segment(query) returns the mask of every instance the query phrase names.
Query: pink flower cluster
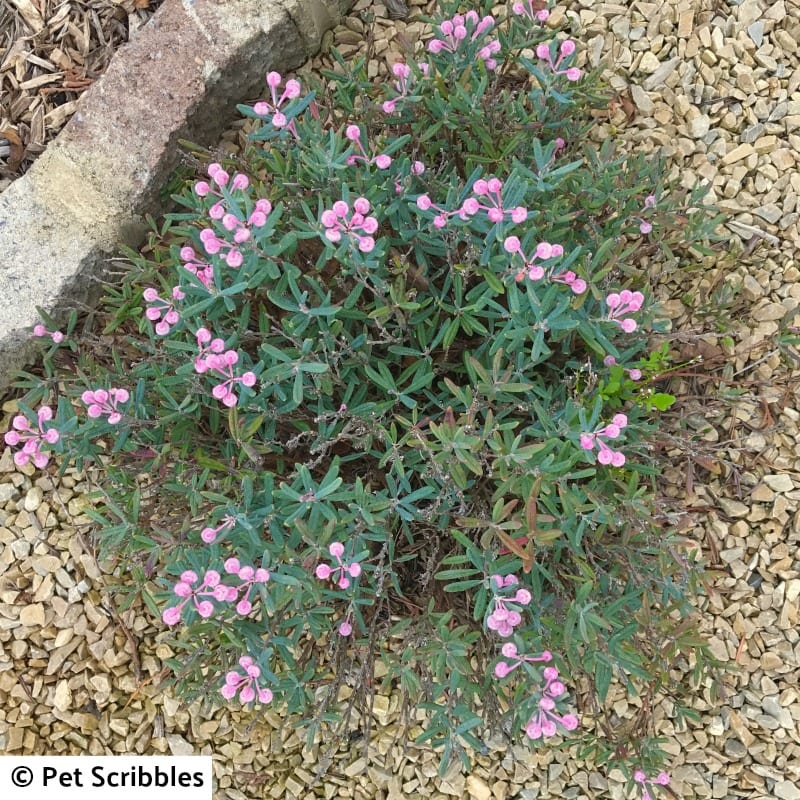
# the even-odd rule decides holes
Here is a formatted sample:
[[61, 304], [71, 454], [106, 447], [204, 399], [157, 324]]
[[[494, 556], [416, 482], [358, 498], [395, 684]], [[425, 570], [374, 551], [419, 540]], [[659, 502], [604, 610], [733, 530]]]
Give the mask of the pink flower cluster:
[[[464, 41], [473, 43], [495, 25], [494, 17], [488, 15], [480, 19], [476, 11], [470, 10], [465, 15], [457, 14], [449, 20], [445, 20], [439, 24], [438, 31], [443, 38], [434, 38], [428, 42], [428, 51], [435, 54], [443, 52], [455, 53]], [[477, 55], [484, 63], [488, 70], [494, 70], [497, 66], [497, 62], [494, 56], [502, 49], [499, 40], [495, 39], [489, 42], [478, 51]]]
[[490, 221], [494, 223], [503, 222], [506, 214], [510, 214], [512, 221], [519, 224], [527, 220], [528, 210], [521, 206], [510, 208], [503, 208], [502, 193], [503, 182], [494, 177], [487, 180], [479, 179], [473, 184], [472, 191], [477, 197], [484, 198], [487, 204], [480, 203], [475, 197], [467, 198], [462, 205], [462, 209], [468, 216], [472, 216], [480, 210], [485, 210]]
[[[536, 259], [546, 260], [561, 257], [564, 252], [563, 247], [558, 244], [553, 245], [547, 242], [541, 242], [537, 245], [536, 250], [530, 258], [525, 255], [518, 237], [509, 235], [504, 241], [504, 249], [511, 254], [517, 254], [523, 259], [524, 267], [516, 272], [515, 279], [518, 283], [527, 276], [530, 280], [538, 281], [544, 277], [546, 271], [542, 265], [535, 263]], [[587, 290], [587, 282], [578, 277], [574, 271], [569, 270], [559, 273], [551, 270], [549, 276], [550, 281], [564, 284], [570, 287], [575, 294], [580, 294]]]
[[624, 332], [631, 333], [636, 330], [638, 326], [636, 321], [630, 317], [619, 319], [624, 315], [630, 313], [634, 313], [640, 310], [644, 301], [644, 297], [642, 293], [638, 291], [632, 292], [628, 290], [624, 290], [618, 293], [611, 292], [606, 298], [606, 304], [609, 309], [607, 319], [614, 322], [620, 326]]
[[62, 342], [65, 338], [63, 333], [59, 331], [50, 332], [41, 324], [36, 324], [33, 329], [33, 335], [36, 337], [44, 337], [48, 336], [57, 344]]
[[564, 60], [575, 52], [575, 43], [569, 39], [562, 42], [559, 49], [559, 56], [557, 60], [553, 62], [550, 45], [543, 43], [539, 44], [536, 48], [536, 53], [537, 57], [547, 62], [555, 75], [565, 75], [569, 81], [573, 82], [577, 81], [581, 78], [582, 72], [579, 68], [573, 67], [566, 69], [561, 69], [561, 65]]
[[143, 298], [148, 304], [145, 314], [150, 321], [160, 320], [155, 326], [155, 330], [158, 335], [167, 335], [181, 317], [175, 308], [175, 301], [184, 300], [185, 294], [178, 285], [172, 288], [172, 301], [163, 299], [154, 288], [147, 288], [143, 293]]
[[[237, 576], [241, 582], [238, 586], [223, 583], [221, 574], [215, 570], [207, 570], [202, 581], [198, 585], [199, 577], [196, 572], [189, 570], [183, 572], [173, 588], [173, 593], [182, 600], [178, 605], [167, 608], [162, 614], [163, 623], [171, 626], [176, 624], [181, 620], [184, 607], [190, 602], [201, 618], [209, 618], [215, 611], [212, 599], [222, 603], [235, 603], [236, 612], [244, 617], [251, 612], [253, 605], [250, 599], [250, 593], [256, 584], [263, 584], [270, 580], [270, 574], [266, 569], [240, 565], [238, 558], [230, 558], [225, 561], [224, 567], [227, 574]], [[239, 592], [243, 592], [240, 599]]]
[[220, 221], [224, 229], [228, 232], [233, 232], [233, 243], [228, 242], [225, 238], [220, 238], [212, 228], [208, 227], [200, 231], [199, 237], [207, 254], [214, 255], [224, 249], [228, 251], [225, 256], [225, 261], [230, 267], [237, 268], [243, 263], [244, 258], [240, 249], [236, 246], [250, 239], [252, 227], [258, 228], [266, 224], [267, 216], [272, 211], [272, 205], [268, 199], [260, 199], [256, 201], [254, 210], [245, 223], [232, 213], [227, 213], [222, 203], [216, 203], [209, 211], [209, 215], [212, 219]]
[[315, 572], [316, 577], [321, 580], [326, 580], [331, 579], [342, 589], [347, 589], [350, 585], [350, 581], [348, 577], [358, 577], [362, 572], [359, 562], [344, 563], [341, 558], [344, 552], [344, 545], [339, 542], [332, 542], [327, 550], [338, 566], [334, 567], [330, 565], [322, 563], [317, 566]]
[[231, 529], [235, 523], [235, 518], [231, 515], [225, 515], [221, 523], [215, 528], [208, 526], [204, 527], [201, 532], [201, 540], [208, 545], [214, 543], [221, 532]]
[[539, 703], [538, 711], [532, 715], [524, 729], [527, 736], [533, 740], [550, 737], [556, 734], [558, 730], [558, 724], [570, 732], [578, 727], [579, 721], [576, 715], [570, 713], [562, 715], [556, 714], [556, 699], [565, 694], [566, 688], [560, 680], [558, 671], [555, 667], [549, 666], [544, 669], [543, 676], [546, 682]]
[[[644, 207], [641, 213], [644, 213], [650, 209], [654, 209], [656, 205], [656, 200], [655, 196], [651, 194], [645, 198]], [[652, 230], [652, 224], [639, 216], [640, 223], [639, 228], [641, 233], [645, 235], [650, 233]]]
[[185, 262], [183, 266], [186, 270], [195, 275], [206, 289], [210, 289], [214, 282], [214, 268], [212, 264], [205, 262], [199, 260], [194, 249], [190, 246], [186, 245], [180, 249], [180, 259]]
[[118, 408], [118, 403], [126, 403], [130, 397], [128, 390], [117, 388], [112, 388], [108, 391], [101, 389], [84, 391], [80, 398], [87, 407], [88, 417], [95, 419], [107, 414], [107, 421], [111, 424], [118, 424], [123, 417]]
[[500, 597], [500, 593], [510, 595], [510, 588], [519, 584], [516, 576], [511, 574], [504, 577], [496, 574], [491, 576], [490, 583], [494, 595], [492, 602], [491, 611], [486, 619], [487, 628], [494, 631], [505, 638], [511, 635], [513, 631], [521, 622], [521, 616], [516, 606], [527, 606], [531, 601], [532, 597], [529, 591], [523, 588], [518, 588], [511, 597]]
[[[624, 371], [632, 381], [637, 381], [641, 380], [642, 376], [641, 370], [634, 368], [631, 369], [623, 368]], [[603, 361], [604, 365], [608, 367], [617, 365], [616, 359], [611, 354], [605, 356]]]
[[599, 449], [597, 459], [600, 464], [620, 467], [625, 464], [626, 459], [623, 453], [614, 450], [607, 445], [604, 439], [614, 440], [618, 438], [629, 422], [625, 414], [619, 413], [614, 416], [611, 423], [599, 428], [595, 432], [582, 433], [580, 437], [580, 444], [582, 449], [589, 451], [593, 450], [596, 443]]
[[361, 151], [361, 155], [355, 154], [351, 154], [346, 161], [347, 165], [351, 166], [362, 160], [366, 164], [374, 164], [380, 169], [386, 169], [391, 165], [392, 161], [391, 157], [385, 154], [380, 154], [374, 157], [368, 157], [361, 141], [361, 130], [359, 126], [355, 124], [351, 124], [346, 127], [345, 136], [351, 142]]
[[257, 377], [253, 371], [247, 371], [240, 375], [234, 374], [234, 367], [239, 361], [238, 351], [230, 350], [218, 353], [214, 351], [219, 340], [213, 340], [207, 350], [203, 350], [202, 345], [209, 339], [200, 340], [201, 331], [205, 331], [210, 340], [210, 333], [202, 327], [196, 335], [201, 348], [201, 354], [195, 360], [195, 371], [201, 374], [212, 372], [225, 379], [212, 387], [212, 396], [223, 403], [227, 408], [237, 405], [239, 399], [234, 390], [239, 383], [248, 388], [255, 385]]
[[638, 770], [634, 772], [634, 781], [642, 785], [642, 800], [652, 800], [652, 796], [649, 791], [648, 787], [655, 784], [665, 786], [669, 784], [670, 780], [670, 776], [665, 772], [660, 772], [655, 779], [648, 779], [642, 770]]
[[370, 210], [370, 203], [365, 197], [358, 197], [353, 204], [353, 212], [350, 217], [350, 208], [347, 202], [340, 200], [335, 202], [331, 208], [322, 212], [321, 221], [325, 229], [324, 236], [328, 241], [336, 243], [340, 241], [344, 233], [354, 238], [358, 243], [358, 248], [361, 252], [368, 253], [374, 249], [375, 242], [372, 236], [378, 229], [378, 220], [372, 216], [367, 216]]
[[[426, 211], [432, 209], [437, 212], [432, 224], [437, 228], [442, 228], [446, 226], [448, 217], [457, 215], [461, 219], [465, 221], [482, 210], [486, 211], [489, 220], [494, 223], [501, 223], [509, 214], [513, 222], [518, 224], [526, 221], [528, 213], [527, 209], [521, 206], [512, 208], [503, 206], [502, 199], [502, 192], [503, 182], [496, 178], [491, 178], [487, 180], [477, 179], [473, 185], [472, 190], [475, 196], [466, 198], [461, 207], [453, 211], [449, 211], [433, 203], [427, 194], [420, 195], [415, 202], [419, 210]], [[485, 199], [486, 203], [481, 203], [478, 198]]]
[[[411, 74], [411, 68], [405, 63], [398, 61], [393, 64], [391, 68], [392, 74], [398, 79], [393, 86], [398, 93], [398, 96], [385, 101], [381, 107], [385, 114], [391, 114], [395, 113], [397, 101], [403, 99], [407, 98], [412, 88], [412, 84], [410, 80]], [[427, 63], [423, 62], [418, 62], [418, 66], [424, 77], [428, 75], [429, 67]]]
[[244, 675], [235, 670], [228, 672], [225, 677], [225, 682], [220, 693], [228, 700], [233, 699], [238, 693], [241, 703], [247, 703], [254, 701], [257, 696], [260, 703], [270, 703], [274, 697], [271, 689], [259, 687], [258, 679], [261, 675], [261, 670], [254, 662], [253, 658], [249, 656], [242, 656], [238, 662], [240, 667], [244, 670]]
[[[210, 163], [207, 169], [207, 173], [211, 178], [213, 183], [220, 187], [226, 186], [230, 179], [228, 172], [223, 169], [219, 163]], [[208, 182], [202, 181], [197, 181], [194, 187], [198, 196], [203, 197], [210, 195], [223, 198], [222, 193], [212, 187]], [[233, 178], [232, 185], [232, 189], [244, 191], [249, 187], [249, 179], [244, 174], [236, 173]]]
[[533, 6], [533, 0], [526, 0], [526, 2], [515, 2], [512, 6], [513, 13], [518, 16], [523, 16], [532, 21], [537, 21], [543, 24], [549, 17], [549, 10], [543, 9], [536, 11]]
[[[410, 175], [417, 176], [424, 174], [426, 168], [423, 162], [417, 160], [417, 161], [412, 162], [410, 169]], [[402, 194], [407, 186], [405, 188], [403, 185], [396, 177], [394, 183], [395, 190], [397, 194]], [[407, 175], [405, 182], [407, 184], [409, 183]]]
[[287, 80], [283, 92], [279, 99], [277, 95], [277, 87], [282, 83], [282, 76], [277, 71], [271, 71], [265, 77], [271, 93], [272, 103], [264, 101], [257, 102], [253, 108], [254, 112], [260, 116], [272, 115], [271, 121], [273, 126], [278, 129], [286, 127], [297, 139], [298, 135], [294, 123], [294, 121], [288, 122], [286, 116], [280, 109], [286, 100], [291, 100], [300, 96], [301, 86], [297, 80], [291, 79]]
[[31, 459], [37, 468], [44, 468], [49, 461], [49, 456], [41, 450], [43, 444], [55, 444], [61, 436], [55, 427], [45, 428], [45, 423], [53, 419], [52, 409], [48, 406], [41, 406], [37, 413], [37, 430], [33, 429], [28, 419], [23, 415], [16, 415], [12, 421], [12, 430], [7, 431], [4, 437], [5, 443], [13, 447], [23, 443], [22, 449], [14, 455], [14, 463], [18, 466], [25, 466]]
[[[233, 243], [229, 242], [224, 238], [219, 237], [212, 227], [204, 228], [199, 235], [205, 251], [208, 255], [215, 255], [226, 249], [225, 260], [229, 267], [238, 268], [243, 262], [243, 254], [237, 246], [250, 240], [253, 228], [259, 228], [266, 224], [268, 214], [273, 210], [269, 199], [258, 199], [254, 208], [245, 221], [229, 211], [223, 194], [204, 181], [195, 183], [195, 191], [200, 197], [213, 196], [219, 198], [210, 208], [208, 212], [210, 218], [215, 221], [219, 221], [226, 233], [233, 233]], [[234, 174], [232, 182], [228, 173], [217, 163], [213, 163], [208, 166], [207, 171], [213, 182], [220, 187], [224, 187], [231, 181], [231, 189], [245, 192], [250, 186], [249, 179], [243, 173]], [[193, 248], [187, 246], [181, 249], [181, 257], [186, 263], [184, 267], [199, 277], [205, 288], [210, 288], [213, 281], [214, 271], [211, 265], [203, 262], [195, 263], [196, 256]]]
[[531, 663], [536, 662], [550, 662], [552, 659], [552, 655], [549, 651], [545, 650], [538, 656], [523, 656], [519, 655], [516, 645], [512, 642], [507, 642], [502, 646], [501, 651], [504, 657], [510, 660], [510, 662], [502, 660], [497, 663], [494, 670], [496, 677], [500, 678], [504, 678], [520, 665], [525, 662]]

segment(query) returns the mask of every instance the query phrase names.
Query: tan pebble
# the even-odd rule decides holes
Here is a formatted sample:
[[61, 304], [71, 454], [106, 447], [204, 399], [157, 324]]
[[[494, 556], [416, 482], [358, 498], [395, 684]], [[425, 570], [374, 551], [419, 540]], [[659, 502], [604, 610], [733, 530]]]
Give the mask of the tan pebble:
[[19, 615], [19, 620], [21, 624], [27, 627], [42, 627], [45, 623], [45, 612], [43, 603], [35, 603], [22, 608]]
[[33, 512], [42, 504], [43, 494], [41, 487], [33, 486], [27, 493], [24, 500], [23, 506], [26, 511]]
[[476, 775], [469, 775], [466, 780], [466, 788], [470, 797], [473, 797], [477, 800], [490, 800], [492, 793], [490, 788], [484, 780]]
[[72, 693], [70, 689], [68, 681], [62, 680], [57, 685], [53, 699], [53, 705], [60, 711], [66, 711], [71, 707], [72, 701]]

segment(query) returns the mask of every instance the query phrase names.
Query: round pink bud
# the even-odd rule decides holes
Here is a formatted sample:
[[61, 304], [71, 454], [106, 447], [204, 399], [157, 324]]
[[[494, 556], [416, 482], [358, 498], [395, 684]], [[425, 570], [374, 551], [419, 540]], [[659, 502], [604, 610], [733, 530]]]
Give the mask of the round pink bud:
[[212, 528], [204, 528], [200, 533], [200, 538], [207, 544], [213, 544], [215, 539], [217, 538], [217, 532]]
[[523, 15], [525, 12], [525, 8], [521, 2], [515, 2], [512, 6], [512, 11], [517, 15]]
[[521, 245], [519, 238], [515, 236], [508, 236], [504, 241], [503, 245], [505, 250], [510, 253], [517, 253], [520, 251]]
[[536, 252], [536, 257], [542, 259], [548, 259], [552, 257], [553, 246], [546, 242], [541, 242], [537, 245]]
[[164, 623], [171, 626], [177, 624], [181, 618], [181, 611], [180, 607], [171, 607], [164, 610], [162, 614], [162, 619]]
[[382, 154], [377, 156], [374, 160], [376, 166], [380, 169], [386, 169], [391, 165], [392, 161], [391, 157], [384, 154]]
[[495, 665], [494, 672], [495, 676], [499, 678], [504, 678], [510, 673], [511, 669], [509, 665], [505, 661], [500, 661]]
[[381, 107], [384, 113], [388, 115], [394, 113], [396, 109], [396, 99], [391, 99], [393, 100], [388, 100], [383, 103]]
[[598, 454], [597, 457], [598, 462], [603, 465], [607, 465], [611, 464], [613, 457], [613, 452], [609, 449], [601, 449]]
[[354, 124], [352, 124], [347, 126], [345, 133], [347, 139], [351, 141], [359, 141], [361, 133], [359, 126]]
[[521, 605], [527, 605], [531, 602], [532, 596], [528, 590], [524, 589], [518, 589], [515, 596], [514, 601]]
[[495, 177], [487, 180], [487, 188], [489, 193], [497, 194], [501, 191], [503, 183], [497, 178]]
[[587, 283], [582, 279], [576, 279], [571, 285], [572, 291], [576, 294], [581, 294], [586, 291], [587, 287]]
[[559, 681], [555, 681], [550, 684], [549, 691], [553, 697], [558, 697], [562, 695], [566, 692], [566, 688], [563, 683]]
[[246, 599], [242, 599], [236, 606], [236, 610], [239, 615], [244, 616], [248, 615], [252, 609], [252, 603]]
[[284, 93], [287, 98], [291, 99], [295, 99], [300, 95], [301, 91], [301, 85], [296, 79], [291, 79], [286, 82], [286, 84]]
[[244, 259], [242, 254], [239, 250], [235, 249], [230, 249], [225, 258], [226, 263], [233, 268], [238, 268], [242, 264]]
[[490, 208], [487, 213], [489, 220], [494, 223], [498, 223], [503, 221], [504, 215], [502, 210], [498, 208]]
[[620, 321], [619, 323], [625, 333], [630, 333], [634, 332], [637, 328], [637, 322], [631, 318], [627, 318]]
[[449, 20], [445, 20], [440, 24], [439, 29], [442, 34], [448, 36], [452, 35], [454, 28], [453, 22]]
[[239, 578], [244, 581], [250, 581], [254, 578], [255, 571], [253, 567], [248, 565], [240, 567], [238, 574]]
[[332, 207], [334, 213], [338, 218], [342, 218], [346, 217], [349, 212], [349, 206], [344, 200], [339, 200], [334, 203]]
[[280, 112], [276, 112], [273, 116], [271, 120], [272, 125], [276, 128], [282, 128], [286, 126], [288, 121], [286, 116]]
[[474, 182], [472, 189], [474, 193], [480, 196], [488, 193], [488, 188], [487, 181], [483, 179], [479, 179]]
[[269, 581], [270, 577], [269, 571], [263, 568], [258, 568], [255, 572], [254, 579], [256, 582], [263, 583]]
[[641, 233], [646, 235], [652, 231], [652, 225], [646, 221], [642, 221], [639, 227]]
[[635, 368], [628, 371], [628, 374], [631, 380], [638, 381], [642, 379], [642, 374], [641, 370]]
[[606, 426], [602, 432], [604, 436], [610, 439], [616, 439], [621, 433], [620, 427], [612, 423]]
[[527, 209], [521, 206], [517, 206], [519, 207], [514, 208], [511, 213], [512, 221], [518, 224], [526, 221], [528, 212], [527, 213]]
[[621, 467], [626, 463], [626, 458], [624, 454], [620, 452], [612, 452], [611, 465], [615, 467]]
[[433, 222], [434, 227], [441, 229], [445, 227], [447, 223], [446, 217], [442, 214], [438, 214], [438, 215], [434, 217]]
[[350, 585], [350, 581], [346, 576], [342, 575], [339, 579], [337, 585], [342, 589], [347, 589]]
[[224, 563], [224, 567], [226, 572], [230, 574], [237, 574], [241, 568], [240, 561], [236, 558], [228, 558]]
[[510, 658], [516, 658], [518, 653], [516, 645], [512, 641], [503, 645], [501, 649], [503, 656]]
[[579, 81], [583, 73], [580, 69], [576, 67], [571, 67], [566, 72], [566, 76], [569, 81], [574, 82]]
[[368, 214], [371, 206], [368, 200], [364, 197], [358, 197], [354, 202], [353, 206], [355, 211], [359, 214], [364, 215]]
[[316, 577], [322, 580], [325, 580], [329, 578], [332, 572], [332, 570], [330, 566], [326, 564], [319, 564], [316, 569], [315, 572]]
[[628, 423], [628, 419], [626, 415], [621, 413], [618, 413], [613, 417], [612, 422], [620, 428], [626, 427]]
[[144, 290], [143, 295], [143, 299], [148, 302], [154, 302], [159, 299], [160, 299], [156, 289], [151, 287]]
[[354, 561], [347, 569], [347, 570], [351, 577], [358, 577], [361, 573], [362, 570], [360, 564]]
[[542, 725], [542, 732], [544, 737], [549, 737], [554, 736], [557, 732], [557, 727], [555, 723], [550, 720], [546, 720]]
[[621, 302], [621, 298], [620, 294], [616, 293], [610, 293], [606, 298], [606, 303], [609, 308], [614, 309], [619, 306]]
[[248, 188], [249, 184], [249, 180], [247, 176], [238, 172], [233, 179], [232, 186], [234, 189], [243, 190]]
[[261, 101], [256, 103], [253, 107], [254, 112], [259, 116], [265, 116], [270, 113], [272, 109], [270, 105], [265, 102]]
[[567, 714], [561, 718], [561, 723], [564, 728], [569, 731], [575, 730], [578, 727], [579, 723], [578, 717], [572, 714]]
[[423, 194], [418, 197], [416, 201], [416, 204], [419, 209], [425, 211], [431, 208], [432, 204], [431, 200], [427, 195]]
[[535, 51], [537, 56], [541, 59], [550, 60], [550, 52], [549, 47], [546, 43], [542, 43], [537, 46]]
[[199, 615], [203, 618], [207, 618], [211, 617], [214, 611], [214, 607], [212, 602], [205, 600], [200, 602], [197, 606], [197, 610]]
[[228, 173], [225, 170], [221, 169], [214, 174], [213, 179], [219, 186], [224, 186], [228, 183], [229, 177]]
[[542, 726], [537, 723], [531, 720], [525, 728], [525, 732], [527, 736], [531, 739], [536, 740], [542, 737]]
[[213, 162], [208, 165], [207, 172], [208, 175], [213, 178], [217, 172], [221, 170], [222, 168], [220, 164], [215, 162]]
[[636, 770], [633, 777], [634, 781], [640, 783], [644, 783], [646, 779], [646, 774], [641, 770]]
[[544, 275], [544, 269], [537, 265], [532, 265], [528, 272], [528, 277], [532, 280], [540, 280]]
[[561, 44], [560, 49], [561, 55], [566, 57], [574, 53], [575, 49], [575, 43], [571, 40], [566, 40]]
[[240, 700], [244, 703], [252, 702], [255, 698], [255, 691], [252, 686], [248, 685], [243, 688], [240, 693]]
[[217, 586], [220, 582], [221, 578], [220, 573], [215, 570], [207, 570], [204, 579], [205, 585], [213, 588]]
[[280, 73], [274, 71], [270, 71], [266, 77], [266, 82], [271, 88], [275, 88], [280, 85], [282, 79]]
[[668, 785], [670, 781], [670, 776], [665, 772], [660, 772], [656, 778], [656, 782], [660, 785]]
[[190, 570], [186, 570], [181, 573], [180, 580], [184, 582], [190, 584], [195, 584], [198, 580], [198, 576], [194, 571]]
[[343, 621], [339, 626], [338, 631], [341, 636], [346, 637], [352, 635], [352, 625], [347, 621]]
[[466, 27], [462, 25], [457, 25], [453, 30], [453, 36], [457, 41], [461, 41], [466, 38], [468, 33]]
[[207, 196], [210, 191], [210, 187], [208, 183], [204, 181], [198, 181], [195, 185], [195, 192], [201, 197]]
[[580, 444], [582, 449], [587, 450], [592, 450], [594, 447], [594, 436], [591, 434], [582, 434], [580, 438]]
[[258, 694], [259, 702], [264, 703], [270, 703], [273, 698], [273, 692], [269, 689], [266, 688], [258, 690]]

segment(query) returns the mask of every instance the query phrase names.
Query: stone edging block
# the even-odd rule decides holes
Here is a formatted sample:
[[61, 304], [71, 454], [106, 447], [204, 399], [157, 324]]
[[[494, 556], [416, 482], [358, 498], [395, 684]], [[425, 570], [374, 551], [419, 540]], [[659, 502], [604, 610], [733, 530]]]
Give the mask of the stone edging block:
[[8, 387], [15, 371], [34, 359], [41, 346], [31, 338], [31, 327], [39, 321], [37, 306], [58, 318], [67, 310], [97, 299], [97, 279], [103, 276], [109, 256], [122, 244], [136, 248], [145, 237], [144, 215], [159, 213], [159, 191], [178, 161], [177, 140], [183, 138], [211, 146], [235, 116], [235, 105], [261, 93], [268, 70], [283, 72], [298, 67], [318, 50], [323, 34], [339, 22], [351, 3], [347, 0], [167, 0], [134, 40], [118, 50], [105, 73], [82, 97], [74, 116], [27, 173], [0, 194], [0, 295], [6, 299], [0, 306], [0, 389]]

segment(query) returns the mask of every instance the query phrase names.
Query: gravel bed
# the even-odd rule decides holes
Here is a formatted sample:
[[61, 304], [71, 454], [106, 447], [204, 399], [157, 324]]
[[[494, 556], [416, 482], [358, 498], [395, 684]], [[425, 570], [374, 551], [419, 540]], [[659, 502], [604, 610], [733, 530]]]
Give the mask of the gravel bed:
[[[665, 471], [665, 513], [719, 574], [702, 603], [702, 629], [710, 634], [714, 655], [729, 665], [723, 696], [714, 701], [710, 680], [690, 699], [701, 721], [680, 724], [669, 700], [655, 705], [656, 731], [672, 756], [672, 790], [681, 798], [800, 800], [800, 560], [800, 405], [797, 394], [800, 354], [781, 334], [799, 324], [798, 215], [800, 132], [800, 0], [725, 2], [714, 0], [610, 3], [582, 0], [554, 8], [551, 25], [568, 24], [590, 64], [606, 63], [608, 80], [621, 99], [598, 124], [596, 138], [617, 138], [620, 150], [662, 153], [687, 187], [698, 178], [711, 183], [710, 198], [731, 215], [725, 251], [691, 265], [658, 264], [659, 296], [672, 328], [671, 345], [685, 360], [672, 392], [682, 399], [672, 425], [675, 467]], [[185, 705], [164, 688], [164, 660], [172, 654], [163, 626], [138, 603], [121, 612], [125, 594], [114, 594], [116, 607], [104, 587], [122, 581], [117, 564], [98, 565], [90, 543], [91, 522], [85, 513], [91, 481], [70, 471], [55, 485], [56, 474], [16, 468], [7, 449], [0, 458], [0, 751], [16, 754], [141, 753], [214, 753], [220, 798], [475, 798], [479, 800], [625, 797], [623, 774], [578, 760], [574, 749], [536, 751], [491, 740], [468, 776], [456, 769], [439, 779], [436, 752], [397, 741], [399, 697], [376, 697], [369, 743], [352, 736], [331, 753], [326, 777], [314, 783], [326, 751], [319, 742], [305, 751], [304, 735], [271, 711], [256, 717], [210, 703]], [[400, 56], [403, 42], [421, 39], [425, 27], [414, 18], [424, 4], [411, 0], [408, 20], [390, 20], [383, 6], [362, 0], [332, 38], [349, 55], [361, 52], [365, 33], [373, 24], [375, 57], [368, 67], [373, 77]], [[614, 687], [608, 702], [621, 722], [635, 718], [638, 703]], [[232, 153], [241, 145], [241, 125], [226, 133], [224, 147]], [[14, 399], [1, 406], [0, 430], [6, 430]], [[308, 68], [327, 61], [322, 54]]]

